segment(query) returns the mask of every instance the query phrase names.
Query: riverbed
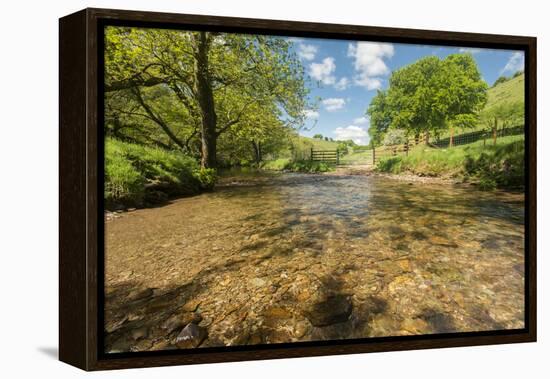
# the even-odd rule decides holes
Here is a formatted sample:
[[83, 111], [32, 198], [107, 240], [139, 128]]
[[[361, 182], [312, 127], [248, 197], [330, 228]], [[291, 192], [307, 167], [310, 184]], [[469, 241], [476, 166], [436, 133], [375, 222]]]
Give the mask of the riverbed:
[[411, 183], [378, 176], [254, 173], [227, 174], [213, 192], [175, 200], [163, 206], [126, 212], [106, 220], [105, 275], [105, 351], [116, 352], [259, 344], [441, 333], [514, 329], [524, 327], [524, 197], [522, 193], [483, 192], [467, 186], [427, 183]]

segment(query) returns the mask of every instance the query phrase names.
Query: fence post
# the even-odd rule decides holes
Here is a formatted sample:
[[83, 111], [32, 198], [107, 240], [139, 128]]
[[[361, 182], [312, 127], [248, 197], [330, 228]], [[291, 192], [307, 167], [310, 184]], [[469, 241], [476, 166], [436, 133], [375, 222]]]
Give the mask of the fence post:
[[310, 151], [310, 161], [313, 161], [313, 148], [311, 148]]
[[376, 155], [375, 149], [375, 145], [373, 144], [372, 148], [373, 154], [373, 165], [375, 165]]
[[406, 156], [408, 156], [409, 146], [408, 139], [405, 144], [405, 152]]
[[450, 149], [453, 145], [453, 127], [451, 127], [450, 130], [449, 146]]
[[337, 147], [336, 152], [336, 165], [339, 165], [339, 150]]

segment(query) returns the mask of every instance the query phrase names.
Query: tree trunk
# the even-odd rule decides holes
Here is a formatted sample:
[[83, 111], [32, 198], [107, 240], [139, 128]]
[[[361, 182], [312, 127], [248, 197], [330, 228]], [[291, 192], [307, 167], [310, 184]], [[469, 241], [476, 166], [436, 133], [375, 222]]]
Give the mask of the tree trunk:
[[201, 167], [206, 168], [215, 168], [217, 164], [216, 159], [216, 149], [217, 135], [216, 131], [217, 117], [215, 110], [214, 100], [212, 88], [212, 83], [209, 70], [208, 52], [209, 48], [209, 39], [206, 32], [199, 32], [193, 36], [195, 41], [194, 52], [194, 76], [194, 91], [197, 97], [200, 110], [201, 120]]
[[449, 148], [450, 147], [454, 146], [453, 145], [453, 128], [451, 125], [450, 130]]
[[262, 159], [261, 143], [259, 142], [252, 141], [252, 144], [254, 152], [255, 161], [258, 165], [261, 163]]
[[497, 135], [497, 118], [494, 119], [493, 132], [493, 145], [496, 145]]
[[425, 144], [428, 145], [429, 145], [429, 132], [426, 132], [425, 135]]

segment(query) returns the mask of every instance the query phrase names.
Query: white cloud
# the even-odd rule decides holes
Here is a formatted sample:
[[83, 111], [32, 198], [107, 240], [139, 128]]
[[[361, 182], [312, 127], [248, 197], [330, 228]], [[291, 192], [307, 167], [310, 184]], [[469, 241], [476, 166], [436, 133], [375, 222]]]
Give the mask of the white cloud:
[[322, 100], [322, 104], [323, 104], [326, 110], [330, 112], [342, 109], [345, 105], [345, 100], [342, 98], [328, 98], [324, 100]]
[[299, 45], [298, 43], [298, 51], [297, 53], [300, 58], [306, 60], [310, 61], [314, 59], [316, 54], [318, 51], [318, 47], [312, 45], [300, 43]]
[[357, 74], [354, 79], [355, 84], [361, 86], [365, 87], [369, 90], [378, 89], [383, 85], [380, 77], [389, 74], [389, 69], [384, 61], [385, 58], [391, 58], [394, 54], [394, 48], [392, 44], [385, 43], [365, 42], [358, 42], [348, 44], [348, 56], [354, 58], [354, 67]]
[[524, 70], [525, 63], [524, 54], [523, 52], [514, 52], [510, 57], [507, 63], [500, 73], [503, 74], [507, 72], [514, 73], [520, 70]]
[[459, 51], [461, 53], [465, 53], [476, 54], [481, 52], [483, 50], [479, 48], [469, 48], [465, 47], [467, 48], [460, 48]]
[[365, 124], [369, 122], [369, 119], [366, 117], [360, 117], [353, 120], [353, 122], [354, 124], [361, 125]]
[[304, 110], [304, 112], [303, 113], [306, 118], [311, 119], [318, 119], [319, 117], [319, 112], [318, 112], [314, 110]]
[[330, 85], [334, 84], [336, 82], [336, 78], [333, 74], [336, 69], [336, 65], [335, 65], [333, 57], [328, 57], [323, 59], [322, 63], [311, 63], [309, 72], [312, 77], [316, 80], [321, 81], [323, 84]]
[[349, 85], [349, 81], [347, 77], [343, 77], [334, 84], [334, 88], [338, 90], [345, 90]]
[[340, 127], [336, 128], [334, 132], [335, 136], [335, 140], [353, 140], [357, 144], [361, 145], [365, 145], [369, 143], [369, 138], [368, 134], [366, 130], [358, 126], [350, 125], [346, 127]]

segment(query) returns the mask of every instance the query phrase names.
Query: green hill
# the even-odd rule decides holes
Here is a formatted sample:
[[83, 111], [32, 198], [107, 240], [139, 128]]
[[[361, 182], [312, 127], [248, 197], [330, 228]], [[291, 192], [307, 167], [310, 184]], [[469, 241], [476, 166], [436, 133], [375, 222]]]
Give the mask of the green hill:
[[507, 103], [515, 103], [524, 101], [525, 79], [525, 75], [523, 74], [518, 76], [489, 89], [488, 92], [488, 101], [484, 109], [489, 109], [493, 107]]

